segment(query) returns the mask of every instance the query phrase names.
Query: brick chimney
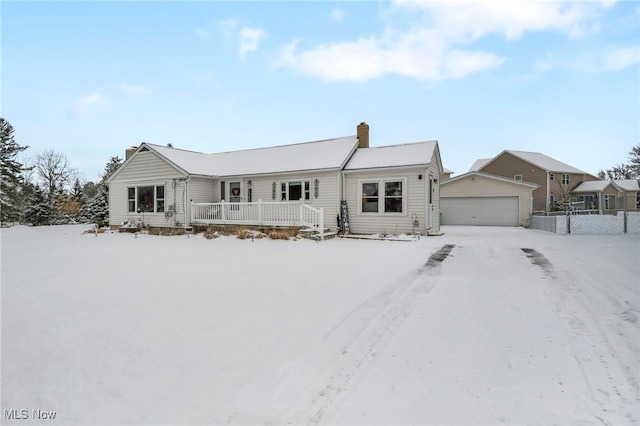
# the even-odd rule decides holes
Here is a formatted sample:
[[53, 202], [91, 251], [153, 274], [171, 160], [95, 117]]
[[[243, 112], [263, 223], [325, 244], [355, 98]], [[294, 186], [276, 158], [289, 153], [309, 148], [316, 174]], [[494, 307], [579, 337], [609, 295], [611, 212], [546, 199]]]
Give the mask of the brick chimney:
[[359, 141], [358, 148], [369, 148], [369, 125], [365, 122], [361, 122], [357, 127], [357, 136]]
[[138, 148], [137, 146], [131, 146], [131, 148], [126, 149], [125, 152], [125, 161], [129, 159], [131, 156]]

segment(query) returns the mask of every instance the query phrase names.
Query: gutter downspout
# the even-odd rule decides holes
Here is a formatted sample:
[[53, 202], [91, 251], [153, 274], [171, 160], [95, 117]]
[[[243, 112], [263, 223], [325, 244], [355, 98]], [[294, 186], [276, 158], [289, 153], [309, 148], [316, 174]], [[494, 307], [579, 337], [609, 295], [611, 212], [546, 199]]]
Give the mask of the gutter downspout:
[[[191, 175], [190, 177], [189, 175], [185, 181], [185, 187], [184, 198], [183, 202], [185, 214], [185, 227], [190, 227], [191, 211], [190, 204], [191, 203], [187, 204], [187, 201], [189, 198], [188, 184], [191, 179]], [[175, 197], [175, 193], [174, 191], [174, 195]]]

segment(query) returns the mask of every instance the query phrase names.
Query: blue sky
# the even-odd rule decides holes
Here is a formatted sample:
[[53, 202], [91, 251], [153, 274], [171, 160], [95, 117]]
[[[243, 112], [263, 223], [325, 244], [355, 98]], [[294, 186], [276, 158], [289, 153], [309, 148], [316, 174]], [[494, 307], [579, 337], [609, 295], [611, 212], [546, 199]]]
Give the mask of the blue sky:
[[492, 0], [472, 2], [387, 1], [383, 2], [215, 2], [2, 2], [2, 115], [14, 126], [17, 142], [30, 146], [25, 155], [32, 156], [51, 148], [64, 153], [87, 180], [97, 180], [110, 156], [124, 156], [124, 150], [143, 141], [203, 152], [216, 152], [310, 141], [355, 134], [358, 122], [369, 123], [372, 147], [437, 139], [445, 166], [458, 174], [466, 172], [476, 159], [493, 157], [505, 149], [538, 151], [593, 174], [628, 159], [628, 151], [640, 142], [640, 4], [634, 1], [534, 2]]

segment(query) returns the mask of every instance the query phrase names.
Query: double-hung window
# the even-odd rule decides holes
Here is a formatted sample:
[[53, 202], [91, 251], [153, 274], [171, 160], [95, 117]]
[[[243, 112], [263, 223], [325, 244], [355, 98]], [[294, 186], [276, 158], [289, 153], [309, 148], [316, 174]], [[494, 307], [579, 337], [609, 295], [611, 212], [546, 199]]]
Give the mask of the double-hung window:
[[141, 212], [159, 213], [164, 212], [165, 204], [165, 189], [164, 185], [147, 185], [143, 186], [127, 187], [127, 211], [131, 213], [140, 211]]
[[568, 174], [562, 174], [562, 185], [569, 185], [570, 181], [570, 175]]
[[365, 214], [371, 213], [374, 214], [402, 214], [406, 212], [406, 179], [402, 178], [393, 178], [390, 179], [360, 180], [358, 185], [360, 194], [361, 202], [359, 212]]

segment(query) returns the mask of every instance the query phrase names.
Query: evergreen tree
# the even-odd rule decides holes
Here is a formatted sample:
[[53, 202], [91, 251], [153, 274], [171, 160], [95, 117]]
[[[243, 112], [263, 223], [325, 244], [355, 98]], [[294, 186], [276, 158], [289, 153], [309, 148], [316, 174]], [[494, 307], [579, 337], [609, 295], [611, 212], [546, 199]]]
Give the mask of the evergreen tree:
[[115, 157], [111, 157], [107, 164], [105, 166], [104, 172], [99, 183], [102, 185], [106, 185], [106, 182], [111, 175], [123, 164], [123, 160], [117, 156]]
[[8, 221], [15, 221], [19, 220], [19, 207], [16, 200], [19, 196], [21, 180], [21, 174], [24, 168], [22, 164], [17, 160], [17, 155], [29, 147], [17, 145], [13, 134], [14, 130], [10, 123], [0, 116], [0, 223], [5, 223]]
[[633, 176], [631, 177], [636, 179], [640, 179], [640, 144], [639, 144], [631, 148], [633, 149], [629, 152], [629, 156], [630, 162], [629, 167]]
[[35, 226], [42, 225], [46, 225], [51, 222], [52, 214], [51, 201], [47, 195], [37, 186], [35, 186], [31, 195], [28, 200], [28, 206], [25, 212], [25, 221]]
[[84, 205], [82, 216], [84, 221], [95, 224], [100, 227], [108, 225], [108, 220], [109, 208], [106, 194], [103, 192], [99, 192]]

